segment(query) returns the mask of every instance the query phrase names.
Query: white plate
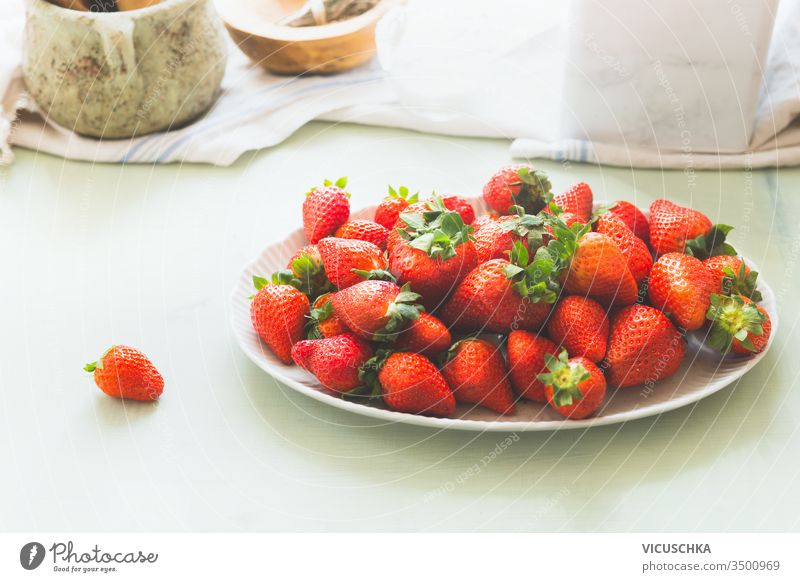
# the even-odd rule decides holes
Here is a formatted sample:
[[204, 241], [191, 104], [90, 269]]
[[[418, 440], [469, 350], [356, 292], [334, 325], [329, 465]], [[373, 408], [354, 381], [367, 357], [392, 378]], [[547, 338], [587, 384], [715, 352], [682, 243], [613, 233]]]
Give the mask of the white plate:
[[[762, 353], [752, 357], [729, 356], [724, 358], [702, 345], [695, 334], [690, 334], [686, 356], [680, 369], [675, 375], [647, 389], [642, 385], [617, 390], [610, 388], [603, 407], [595, 417], [582, 420], [565, 420], [546, 405], [527, 401], [519, 402], [515, 414], [501, 417], [485, 409], [468, 405], [458, 405], [455, 418], [436, 418], [392, 411], [379, 404], [365, 404], [345, 400], [321, 387], [314, 376], [298, 367], [283, 365], [258, 337], [251, 325], [249, 296], [254, 292], [252, 275], [266, 276], [285, 267], [291, 255], [306, 242], [302, 228], [296, 230], [284, 241], [271, 244], [254, 260], [245, 267], [231, 296], [231, 323], [238, 343], [249, 358], [272, 377], [295, 390], [332, 406], [389, 422], [398, 422], [438, 428], [484, 431], [534, 431], [572, 429], [618, 423], [663, 413], [703, 399], [739, 379], [765, 356], [777, 332], [778, 320], [774, 293], [760, 274], [758, 286], [763, 296], [762, 305], [771, 318], [772, 330], [769, 345]], [[352, 213], [351, 218], [373, 218], [376, 206]], [[478, 213], [486, 212], [483, 199], [473, 198], [471, 202]], [[756, 266], [748, 260], [748, 265], [757, 270]]]

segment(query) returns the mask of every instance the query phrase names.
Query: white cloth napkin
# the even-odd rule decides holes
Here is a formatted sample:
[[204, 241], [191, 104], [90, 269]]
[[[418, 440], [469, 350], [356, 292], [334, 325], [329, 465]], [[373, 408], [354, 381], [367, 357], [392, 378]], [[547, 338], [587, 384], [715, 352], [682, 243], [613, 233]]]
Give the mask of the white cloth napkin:
[[[13, 161], [11, 145], [34, 149], [74, 159], [102, 162], [141, 163], [198, 162], [229, 166], [245, 152], [278, 144], [311, 119], [323, 119], [399, 127], [451, 135], [514, 138], [510, 153], [515, 157], [578, 161], [636, 167], [684, 168], [688, 162], [682, 153], [557, 138], [558, 81], [536, 90], [534, 84], [554, 62], [551, 54], [560, 30], [543, 26], [524, 44], [527, 54], [510, 44], [506, 55], [476, 45], [475, 54], [489, 53], [494, 58], [452, 64], [443, 60], [443, 66], [460, 80], [469, 77], [466, 66], [482, 67], [481, 73], [494, 75], [479, 87], [488, 98], [467, 99], [460, 95], [434, 104], [419, 100], [427, 83], [436, 82], [436, 69], [431, 69], [429, 78], [410, 79], [398, 73], [381, 53], [384, 69], [377, 60], [352, 72], [330, 77], [278, 77], [253, 66], [233, 45], [220, 99], [204, 117], [183, 129], [126, 140], [98, 140], [81, 137], [44, 119], [26, 92], [19, 67], [24, 19], [22, 0], [5, 0], [0, 6], [0, 164]], [[777, 22], [750, 151], [737, 154], [694, 154], [690, 163], [695, 170], [800, 165], [800, 2], [793, 2], [792, 11]], [[468, 10], [486, 10], [486, 2], [461, 3], [467, 17], [489, 28], [491, 13], [469, 14]], [[531, 29], [531, 19], [517, 18], [518, 31]], [[521, 108], [521, 98], [515, 95], [541, 99]], [[422, 89], [415, 94], [406, 94], [409, 87]], [[462, 90], [467, 94], [473, 89], [467, 85]], [[514, 83], [502, 81], [504, 75]]]

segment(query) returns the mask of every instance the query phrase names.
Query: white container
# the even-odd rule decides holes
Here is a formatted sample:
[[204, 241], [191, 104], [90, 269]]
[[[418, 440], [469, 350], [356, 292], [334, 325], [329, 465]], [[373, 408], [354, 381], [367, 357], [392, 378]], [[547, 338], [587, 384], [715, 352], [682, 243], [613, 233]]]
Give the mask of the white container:
[[568, 60], [564, 83], [564, 107], [562, 111], [561, 132], [564, 137], [635, 147], [656, 147], [662, 150], [693, 152], [741, 152], [747, 149], [753, 128], [760, 89], [774, 23], [778, 0], [573, 0], [570, 11]]

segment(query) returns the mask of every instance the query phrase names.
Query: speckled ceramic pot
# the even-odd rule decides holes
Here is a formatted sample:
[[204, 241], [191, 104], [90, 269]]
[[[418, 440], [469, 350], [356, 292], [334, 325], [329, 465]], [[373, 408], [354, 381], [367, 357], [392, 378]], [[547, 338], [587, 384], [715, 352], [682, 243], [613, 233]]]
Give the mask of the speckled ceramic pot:
[[53, 121], [80, 134], [108, 138], [121, 138], [140, 135], [186, 124], [207, 110], [216, 98], [225, 68], [226, 55], [225, 32], [210, 0], [164, 0], [158, 4], [137, 10], [113, 13], [92, 13], [65, 9], [42, 0], [28, 0], [23, 70], [27, 87], [44, 113]]

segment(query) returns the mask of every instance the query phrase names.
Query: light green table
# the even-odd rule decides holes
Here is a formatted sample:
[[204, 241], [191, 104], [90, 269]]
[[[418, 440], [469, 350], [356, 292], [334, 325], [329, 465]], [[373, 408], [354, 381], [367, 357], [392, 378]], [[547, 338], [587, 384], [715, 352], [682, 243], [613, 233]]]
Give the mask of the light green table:
[[[246, 156], [233, 167], [91, 165], [20, 151], [13, 167], [0, 171], [0, 326], [0, 527], [4, 530], [198, 530], [202, 531], [501, 530], [525, 531], [800, 530], [800, 413], [798, 335], [799, 266], [800, 170], [704, 172], [695, 175], [540, 162], [559, 190], [580, 179], [590, 183], [599, 199], [623, 197], [645, 205], [660, 195], [698, 206], [715, 220], [736, 225], [735, 246], [758, 263], [782, 300], [780, 331], [769, 356], [739, 384], [692, 406], [655, 418], [585, 431], [524, 434], [486, 467], [480, 462], [505, 435], [434, 431], [402, 425], [385, 426], [313, 401], [275, 383], [246, 359], [235, 344], [227, 322], [227, 299], [241, 266], [267, 244], [299, 226], [302, 193], [326, 177], [349, 176], [355, 209], [377, 201], [391, 182], [427, 191], [477, 193], [494, 170], [509, 161], [507, 142], [431, 136], [396, 130], [314, 123], [274, 150]], [[103, 396], [81, 368], [115, 341], [143, 348], [160, 367], [168, 383], [159, 405], [126, 405]]]

